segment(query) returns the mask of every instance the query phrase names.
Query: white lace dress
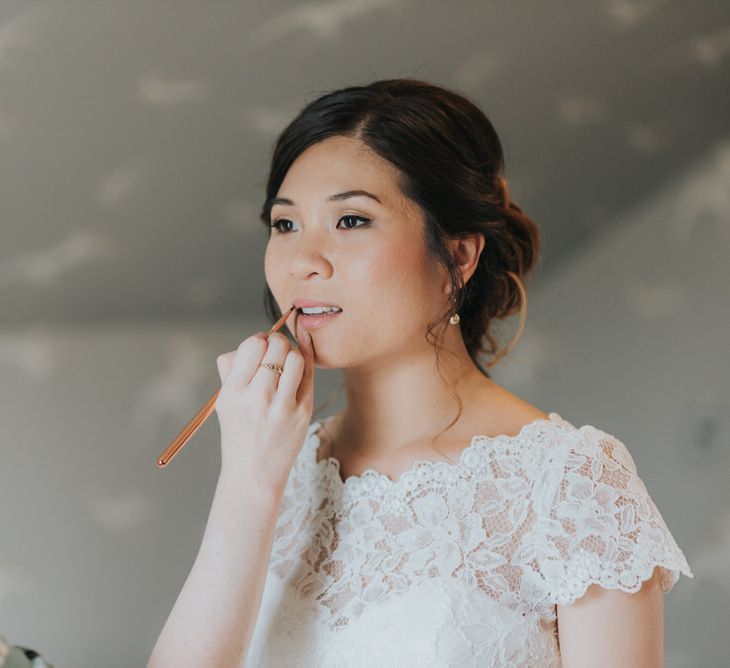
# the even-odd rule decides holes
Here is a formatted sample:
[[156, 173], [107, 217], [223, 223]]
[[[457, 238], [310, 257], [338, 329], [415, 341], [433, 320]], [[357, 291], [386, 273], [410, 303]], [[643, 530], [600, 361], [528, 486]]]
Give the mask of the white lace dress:
[[693, 577], [686, 560], [643, 484], [629, 451], [619, 439], [590, 425], [577, 428], [555, 412], [525, 425], [517, 436], [474, 436], [456, 463], [420, 461], [394, 481], [372, 469], [341, 481], [338, 459], [317, 459], [320, 426], [335, 416], [311, 423], [282, 500], [261, 608], [244, 667], [332, 668], [389, 666], [426, 668], [508, 666], [561, 667], [556, 604], [567, 605], [584, 594], [590, 583], [634, 593], [659, 564], [665, 593], [671, 589], [681, 573]]

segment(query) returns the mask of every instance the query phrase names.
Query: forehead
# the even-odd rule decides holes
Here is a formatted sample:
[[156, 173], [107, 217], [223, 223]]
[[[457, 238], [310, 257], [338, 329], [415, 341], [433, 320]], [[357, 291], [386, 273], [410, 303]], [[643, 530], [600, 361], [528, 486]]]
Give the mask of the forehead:
[[368, 176], [380, 174], [393, 174], [397, 171], [393, 165], [379, 156], [362, 142], [353, 138], [341, 136], [334, 136], [310, 146], [298, 156], [288, 171], [286, 180], [290, 177], [303, 178], [302, 172], [307, 171], [314, 165], [319, 166], [323, 174], [334, 175], [342, 172], [349, 173], [360, 173], [364, 171]]
[[[352, 138], [339, 136], [328, 138], [306, 149], [291, 165], [276, 196], [290, 199], [297, 204], [323, 203], [334, 193], [356, 190], [365, 190], [376, 195], [384, 207], [401, 210], [410, 208], [409, 202], [400, 191], [397, 180], [399, 175], [398, 169], [388, 161], [380, 157], [360, 141]], [[372, 204], [378, 206], [373, 200], [362, 198]]]

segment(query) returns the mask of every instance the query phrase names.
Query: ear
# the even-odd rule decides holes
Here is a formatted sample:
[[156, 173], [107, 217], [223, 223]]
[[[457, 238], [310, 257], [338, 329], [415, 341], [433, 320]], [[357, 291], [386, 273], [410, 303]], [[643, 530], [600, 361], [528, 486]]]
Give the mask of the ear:
[[[462, 276], [463, 283], [466, 284], [476, 270], [480, 256], [485, 245], [485, 238], [483, 234], [479, 233], [475, 233], [459, 239], [452, 239], [447, 242], [448, 246], [456, 265]], [[449, 281], [444, 291], [450, 295], [451, 291], [451, 285]]]

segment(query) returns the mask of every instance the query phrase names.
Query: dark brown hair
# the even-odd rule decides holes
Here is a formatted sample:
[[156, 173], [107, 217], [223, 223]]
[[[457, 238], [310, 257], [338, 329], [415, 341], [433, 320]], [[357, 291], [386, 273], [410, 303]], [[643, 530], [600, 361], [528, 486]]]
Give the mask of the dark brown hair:
[[[470, 358], [482, 374], [489, 378], [486, 368], [493, 366], [512, 349], [523, 329], [528, 305], [524, 280], [539, 259], [541, 243], [538, 227], [510, 198], [504, 173], [504, 157], [501, 143], [491, 122], [477, 105], [461, 93], [420, 80], [403, 78], [377, 81], [365, 86], [352, 86], [329, 92], [308, 103], [281, 133], [275, 144], [266, 189], [266, 200], [259, 217], [271, 235], [271, 203], [294, 160], [307, 148], [332, 136], [345, 136], [358, 140], [398, 169], [400, 191], [421, 208], [425, 221], [425, 236], [428, 253], [445, 267], [451, 277], [455, 302], [427, 327], [426, 339], [436, 344], [437, 362], [440, 349], [433, 329], [446, 324], [453, 312], [459, 313], [461, 333]], [[476, 269], [465, 286], [445, 240], [459, 238], [476, 233], [484, 234], [485, 244]], [[508, 345], [499, 351], [492, 324], [519, 311], [518, 331]], [[265, 309], [272, 323], [282, 315], [267, 284], [265, 291]], [[492, 356], [484, 368], [477, 359], [482, 352]]]

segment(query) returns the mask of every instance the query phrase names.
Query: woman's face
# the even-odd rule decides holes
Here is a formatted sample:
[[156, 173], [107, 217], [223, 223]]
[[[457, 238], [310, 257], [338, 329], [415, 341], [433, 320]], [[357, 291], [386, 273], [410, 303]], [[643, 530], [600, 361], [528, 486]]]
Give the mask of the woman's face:
[[[308, 298], [339, 306], [343, 312], [322, 326], [311, 331], [317, 367], [344, 368], [376, 362], [430, 345], [424, 338], [427, 324], [442, 311], [448, 302], [446, 271], [426, 253], [424, 220], [416, 205], [401, 194], [396, 185], [397, 169], [356, 140], [339, 136], [326, 139], [303, 152], [291, 166], [276, 196], [290, 200], [294, 205], [275, 203], [271, 211], [271, 221], [274, 225], [265, 252], [265, 277], [282, 313], [298, 298]], [[361, 195], [330, 202], [331, 196], [353, 190], [365, 190], [380, 201]], [[296, 314], [287, 321], [293, 330]]]

